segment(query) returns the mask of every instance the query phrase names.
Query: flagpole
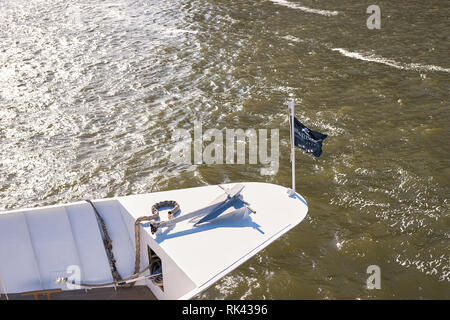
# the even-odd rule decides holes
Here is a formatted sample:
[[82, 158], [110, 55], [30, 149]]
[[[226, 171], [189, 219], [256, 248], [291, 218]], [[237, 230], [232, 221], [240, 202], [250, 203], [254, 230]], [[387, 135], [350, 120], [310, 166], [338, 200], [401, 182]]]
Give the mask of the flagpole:
[[288, 108], [290, 111], [290, 130], [291, 150], [291, 156], [292, 176], [292, 189], [289, 190], [289, 195], [291, 196], [295, 195], [296, 190], [295, 185], [295, 145], [294, 124], [294, 100], [293, 100], [288, 103]]

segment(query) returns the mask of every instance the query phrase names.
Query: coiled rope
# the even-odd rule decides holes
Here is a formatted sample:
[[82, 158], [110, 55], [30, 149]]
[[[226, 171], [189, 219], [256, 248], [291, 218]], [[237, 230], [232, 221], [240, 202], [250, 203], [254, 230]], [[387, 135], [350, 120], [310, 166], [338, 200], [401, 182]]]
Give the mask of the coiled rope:
[[159, 218], [159, 209], [165, 207], [173, 207], [173, 209], [168, 212], [169, 219], [172, 219], [175, 214], [180, 210], [180, 207], [176, 201], [170, 200], [165, 200], [167, 201], [162, 201], [155, 204], [151, 208], [153, 215], [149, 216], [144, 216], [136, 219], [135, 224], [135, 239], [136, 249], [135, 254], [136, 252], [135, 261], [135, 273], [139, 272], [140, 262], [140, 223], [144, 221], [151, 221]]

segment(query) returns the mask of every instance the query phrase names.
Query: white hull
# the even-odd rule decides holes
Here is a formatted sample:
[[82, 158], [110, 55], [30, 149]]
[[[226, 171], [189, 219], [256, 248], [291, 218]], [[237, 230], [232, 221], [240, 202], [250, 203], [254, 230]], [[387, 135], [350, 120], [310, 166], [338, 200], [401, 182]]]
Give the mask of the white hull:
[[[152, 235], [148, 226], [144, 223], [140, 233], [140, 270], [148, 266], [150, 251], [161, 259], [163, 280], [162, 287], [147, 279], [141, 280], [135, 284], [148, 287], [157, 299], [190, 299], [236, 268], [303, 220], [308, 210], [306, 202], [301, 196], [290, 197], [286, 188], [269, 183], [242, 183], [245, 187], [242, 192], [243, 198], [257, 212], [246, 217], [221, 216], [197, 227], [186, 221]], [[87, 202], [79, 201], [74, 203], [0, 212], [0, 277], [3, 282], [0, 292], [10, 294], [61, 288], [62, 290], [77, 289], [64, 283], [56, 283], [57, 278], [74, 276], [79, 269], [81, 283], [104, 283], [114, 281], [102, 239], [102, 235], [92, 208]], [[155, 203], [164, 200], [176, 200], [180, 206], [182, 215], [205, 206], [224, 191], [217, 185], [112, 198], [92, 201], [105, 222], [112, 244], [117, 270], [123, 279], [134, 274], [135, 252], [134, 222], [138, 217], [151, 215], [150, 208]], [[231, 188], [235, 184], [223, 185]]]

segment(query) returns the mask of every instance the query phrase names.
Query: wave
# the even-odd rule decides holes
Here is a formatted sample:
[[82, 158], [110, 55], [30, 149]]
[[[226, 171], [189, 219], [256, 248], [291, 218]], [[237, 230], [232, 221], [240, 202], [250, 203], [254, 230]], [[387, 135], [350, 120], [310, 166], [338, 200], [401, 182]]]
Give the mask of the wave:
[[404, 63], [398, 62], [394, 60], [385, 58], [371, 54], [364, 54], [356, 52], [352, 52], [341, 48], [333, 48], [330, 50], [337, 51], [347, 57], [365, 61], [378, 63], [393, 67], [399, 69], [403, 70], [424, 71], [437, 71], [450, 73], [450, 68], [444, 68], [439, 66], [431, 65], [426, 65], [415, 63]]
[[331, 11], [327, 10], [315, 9], [307, 7], [302, 6], [296, 3], [294, 3], [284, 0], [269, 0], [275, 4], [287, 7], [294, 9], [300, 10], [305, 12], [318, 14], [326, 16], [335, 16], [339, 14], [339, 12], [337, 11]]

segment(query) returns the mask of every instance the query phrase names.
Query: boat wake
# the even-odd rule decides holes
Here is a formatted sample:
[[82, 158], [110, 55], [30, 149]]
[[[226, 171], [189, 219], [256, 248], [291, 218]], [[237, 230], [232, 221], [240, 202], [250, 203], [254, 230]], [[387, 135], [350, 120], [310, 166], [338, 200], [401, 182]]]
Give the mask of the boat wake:
[[307, 7], [302, 6], [296, 3], [294, 3], [284, 0], [269, 0], [275, 4], [299, 10], [310, 13], [318, 14], [326, 16], [335, 16], [339, 14], [339, 12], [337, 11], [331, 11], [327, 10], [315, 9]]
[[382, 64], [403, 70], [424, 71], [434, 71], [445, 72], [450, 73], [450, 68], [444, 68], [439, 66], [431, 65], [426, 65], [415, 63], [404, 63], [398, 62], [394, 60], [385, 58], [371, 54], [364, 54], [356, 52], [352, 52], [341, 48], [333, 48], [330, 50], [337, 51], [344, 56], [360, 60]]

